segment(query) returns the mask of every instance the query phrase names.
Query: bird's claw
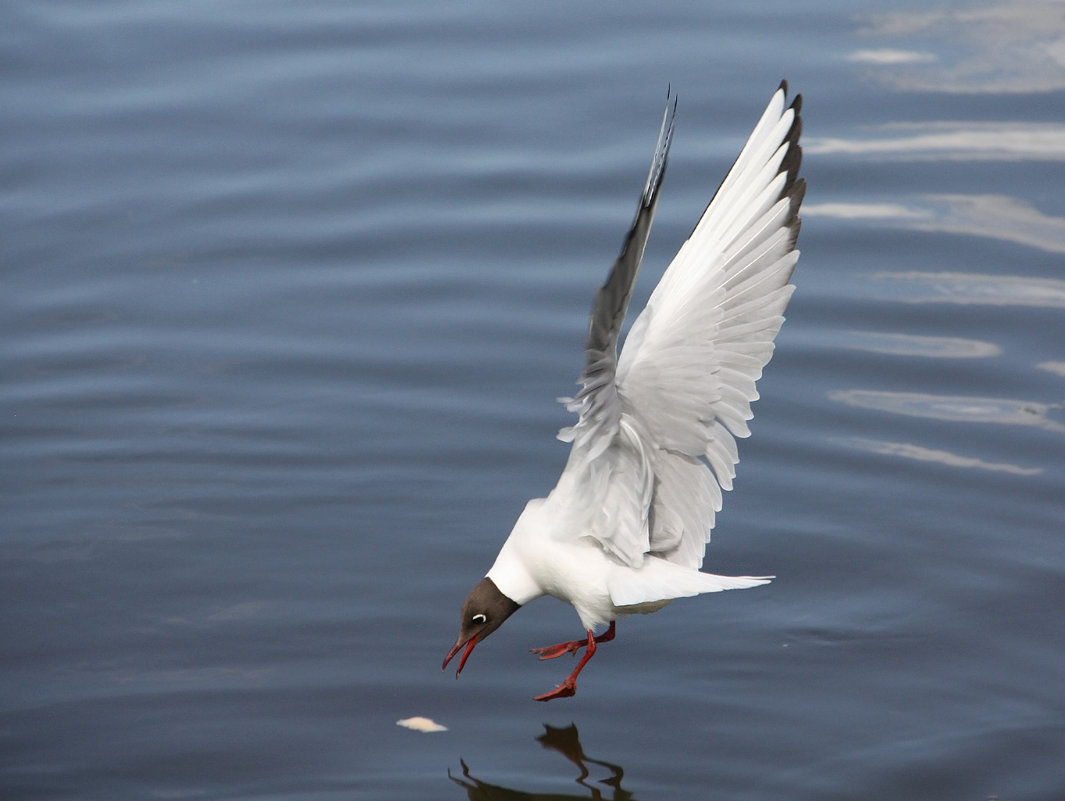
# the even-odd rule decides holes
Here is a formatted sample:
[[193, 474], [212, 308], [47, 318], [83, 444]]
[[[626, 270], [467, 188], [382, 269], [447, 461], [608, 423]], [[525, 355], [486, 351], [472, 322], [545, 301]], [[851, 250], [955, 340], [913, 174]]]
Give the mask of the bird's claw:
[[566, 653], [575, 654], [580, 647], [584, 647], [587, 643], [576, 641], [569, 641], [571, 642], [561, 643], [556, 645], [531, 649], [530, 653], [537, 655], [541, 661], [556, 658]]
[[535, 697], [533, 700], [545, 702], [557, 698], [571, 697], [575, 695], [576, 691], [576, 682], [570, 679], [568, 679], [551, 691]]

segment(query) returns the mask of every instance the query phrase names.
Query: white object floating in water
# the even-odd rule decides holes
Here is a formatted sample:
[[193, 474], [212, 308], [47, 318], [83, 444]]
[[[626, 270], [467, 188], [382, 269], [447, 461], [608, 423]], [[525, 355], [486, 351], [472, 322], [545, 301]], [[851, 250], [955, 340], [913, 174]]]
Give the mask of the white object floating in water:
[[397, 721], [397, 725], [413, 730], [427, 733], [436, 732], [447, 731], [447, 727], [437, 723], [429, 718], [421, 716], [417, 716]]

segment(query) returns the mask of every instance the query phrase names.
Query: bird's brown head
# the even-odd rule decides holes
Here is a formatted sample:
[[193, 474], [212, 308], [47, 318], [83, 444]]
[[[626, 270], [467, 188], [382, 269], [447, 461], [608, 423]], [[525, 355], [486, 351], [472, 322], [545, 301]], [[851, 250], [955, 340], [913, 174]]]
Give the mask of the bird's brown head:
[[456, 677], [460, 674], [467, 660], [477, 643], [483, 640], [502, 625], [505, 620], [521, 606], [503, 594], [491, 579], [485, 577], [471, 591], [462, 605], [459, 637], [444, 659], [442, 669], [446, 669], [447, 665], [465, 645], [465, 650], [457, 668]]

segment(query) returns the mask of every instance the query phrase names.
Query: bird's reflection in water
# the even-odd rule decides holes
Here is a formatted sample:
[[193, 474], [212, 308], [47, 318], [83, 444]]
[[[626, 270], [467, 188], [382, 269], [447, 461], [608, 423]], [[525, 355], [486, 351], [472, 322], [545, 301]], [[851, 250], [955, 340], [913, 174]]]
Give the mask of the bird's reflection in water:
[[[544, 748], [559, 752], [576, 766], [580, 772], [574, 781], [586, 791], [578, 794], [532, 793], [486, 783], [474, 777], [465, 761], [461, 759], [462, 777], [457, 777], [448, 772], [449, 779], [465, 789], [471, 801], [562, 801], [591, 798], [595, 801], [635, 801], [634, 796], [620, 787], [624, 772], [620, 766], [601, 760], [591, 758], [586, 755], [580, 743], [578, 731], [575, 725], [562, 728], [556, 728], [545, 724], [545, 732], [537, 738]], [[594, 784], [587, 781], [591, 773], [587, 765], [597, 766], [606, 769], [611, 775], [607, 778], [595, 780]], [[597, 785], [604, 785], [610, 788], [608, 795]]]

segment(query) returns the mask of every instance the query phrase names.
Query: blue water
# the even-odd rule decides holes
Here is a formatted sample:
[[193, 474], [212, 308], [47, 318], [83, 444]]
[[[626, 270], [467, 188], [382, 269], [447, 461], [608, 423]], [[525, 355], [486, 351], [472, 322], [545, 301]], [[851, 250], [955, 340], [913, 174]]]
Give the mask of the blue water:
[[[4, 5], [0, 30], [0, 231], [0, 791], [9, 799], [639, 798], [1040, 800], [1065, 798], [1065, 197], [1065, 67], [1060, 3], [764, 3], [287, 3], [41, 2]], [[669, 84], [681, 99], [670, 169], [635, 304], [639, 306], [706, 203], [781, 77], [804, 96], [807, 195], [795, 294], [706, 564], [715, 572], [777, 575], [769, 587], [678, 602], [655, 616], [626, 619], [585, 671], [575, 699], [533, 704], [571, 669], [525, 652], [581, 633], [573, 610], [548, 599], [524, 609], [475, 653], [460, 681], [439, 672], [466, 591], [483, 574], [526, 499], [551, 489], [567, 453], [552, 435], [571, 420], [553, 398], [573, 392], [588, 308], [629, 224]], [[394, 725], [413, 714], [432, 717], [449, 731], [424, 735]]]

